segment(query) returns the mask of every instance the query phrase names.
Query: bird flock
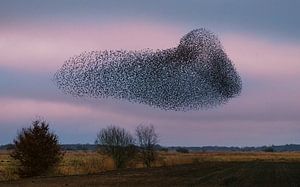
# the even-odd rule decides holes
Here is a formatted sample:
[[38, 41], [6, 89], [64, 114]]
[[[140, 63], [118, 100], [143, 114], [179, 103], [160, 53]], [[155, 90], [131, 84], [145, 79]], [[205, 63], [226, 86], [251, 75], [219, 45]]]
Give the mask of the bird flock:
[[185, 111], [205, 109], [217, 106], [226, 103], [229, 99], [239, 95], [242, 88], [242, 81], [231, 61], [226, 54], [217, 36], [211, 32], [203, 28], [193, 30], [182, 37], [177, 47], [161, 50], [152, 50], [148, 49], [135, 51], [125, 50], [111, 50], [86, 52], [68, 59], [54, 75], [54, 80], [57, 86], [66, 93], [78, 97], [108, 98], [123, 99], [133, 102], [144, 104], [165, 110]]

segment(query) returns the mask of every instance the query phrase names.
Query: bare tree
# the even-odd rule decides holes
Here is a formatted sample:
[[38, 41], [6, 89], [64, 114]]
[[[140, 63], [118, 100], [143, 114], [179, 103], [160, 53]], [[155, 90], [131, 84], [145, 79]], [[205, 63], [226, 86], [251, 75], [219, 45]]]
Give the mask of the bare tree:
[[115, 164], [116, 168], [121, 168], [125, 167], [128, 162], [129, 161], [134, 158], [134, 156], [136, 152], [136, 148], [134, 144], [134, 139], [132, 135], [123, 128], [111, 125], [106, 128], [101, 129], [99, 133], [97, 134], [97, 138], [95, 142], [98, 146], [100, 154], [101, 153], [111, 156]]
[[159, 140], [158, 139], [158, 135], [155, 131], [155, 129], [153, 125], [152, 124], [148, 125], [150, 126], [140, 125], [136, 128], [136, 134], [138, 143], [140, 150], [140, 157], [146, 167], [151, 167], [151, 164], [156, 160], [157, 156], [157, 152], [155, 148]]
[[32, 122], [32, 126], [28, 128], [23, 128], [21, 132], [19, 133], [14, 141], [14, 148], [12, 154], [11, 152], [11, 157], [16, 160], [20, 162], [19, 173], [21, 177], [27, 177], [41, 175], [45, 174], [50, 169], [54, 167], [62, 158], [63, 154], [60, 147], [58, 140], [58, 136], [55, 134], [49, 131], [49, 125], [45, 121], [37, 120]]

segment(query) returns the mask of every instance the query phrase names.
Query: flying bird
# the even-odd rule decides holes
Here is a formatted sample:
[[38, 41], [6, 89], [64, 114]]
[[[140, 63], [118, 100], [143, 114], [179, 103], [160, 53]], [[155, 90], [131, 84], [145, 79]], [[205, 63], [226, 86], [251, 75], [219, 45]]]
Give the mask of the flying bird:
[[158, 49], [156, 50], [146, 49], [134, 51], [126, 50], [111, 50], [84, 52], [76, 56], [69, 58], [55, 74], [54, 79], [57, 86], [66, 93], [75, 96], [84, 97], [125, 99], [131, 102], [144, 104], [161, 109], [166, 110], [184, 111], [205, 109], [215, 107], [225, 103], [230, 99], [239, 95], [242, 88], [242, 81], [233, 64], [226, 54], [217, 36], [208, 30], [202, 28], [193, 30], [188, 33], [181, 38], [178, 46], [170, 49]]

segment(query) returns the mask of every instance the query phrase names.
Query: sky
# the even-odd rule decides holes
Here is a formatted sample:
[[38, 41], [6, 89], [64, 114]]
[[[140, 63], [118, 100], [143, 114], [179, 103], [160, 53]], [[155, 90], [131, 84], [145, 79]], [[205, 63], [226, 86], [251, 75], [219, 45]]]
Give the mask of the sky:
[[[1, 0], [0, 5], [0, 144], [11, 143], [19, 130], [30, 125], [33, 120], [42, 118], [49, 122], [51, 129], [58, 134], [61, 143], [93, 143], [99, 130], [111, 124], [123, 127], [134, 133], [134, 128], [140, 124], [153, 124], [160, 136], [160, 145], [199, 146], [211, 145], [228, 146], [251, 146], [289, 144], [300, 144], [300, 83], [300, 1], [294, 0], [283, 1], [279, 0], [251, 0], [246, 1], [232, 0], [188, 0], [184, 1], [174, 0], [125, 0], [121, 1], [113, 0], [55, 0], [47, 1], [29, 0], [25, 1]], [[122, 100], [105, 99], [76, 98], [65, 94], [57, 88], [52, 80], [54, 74], [68, 58], [86, 51], [112, 49], [165, 49], [177, 46], [183, 35], [196, 28], [205, 28], [217, 34], [227, 54], [234, 64], [242, 79], [243, 85], [241, 95], [216, 108], [204, 110], [183, 112], [165, 111], [145, 105], [127, 102]]]

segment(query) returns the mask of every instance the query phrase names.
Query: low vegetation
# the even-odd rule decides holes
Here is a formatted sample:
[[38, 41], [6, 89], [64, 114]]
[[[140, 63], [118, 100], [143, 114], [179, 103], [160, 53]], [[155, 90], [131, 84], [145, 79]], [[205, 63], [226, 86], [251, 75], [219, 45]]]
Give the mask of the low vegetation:
[[[243, 184], [248, 184], [254, 186], [258, 185], [263, 186], [277, 186], [297, 186], [300, 182], [298, 178], [300, 171], [300, 152], [283, 152], [279, 153], [263, 152], [220, 152], [216, 153], [202, 152], [185, 154], [174, 152], [159, 152], [157, 160], [153, 164], [153, 168], [145, 168], [144, 164], [138, 159], [133, 161], [124, 169], [116, 171], [113, 160], [109, 157], [101, 157], [97, 152], [83, 151], [66, 152], [63, 159], [53, 172], [46, 175], [52, 178], [34, 178], [29, 180], [23, 179], [19, 181], [6, 183], [0, 182], [0, 186], [63, 186], [67, 185], [72, 186], [97, 186], [101, 185], [110, 186], [140, 186], [146, 184], [150, 185], [167, 186], [181, 185], [183, 186], [203, 184], [205, 186], [224, 186], [228, 185], [243, 186]], [[14, 166], [8, 151], [0, 152], [0, 180], [7, 180], [18, 179], [18, 175], [13, 174]], [[54, 176], [65, 176], [58, 178]]]
[[189, 153], [189, 150], [185, 148], [180, 147], [176, 149], [177, 152], [182, 153]]
[[146, 126], [144, 125], [139, 125], [136, 129], [137, 142], [140, 150], [139, 157], [142, 161], [144, 165], [148, 168], [150, 167], [157, 158], [158, 155], [157, 154], [156, 147], [155, 147], [158, 143], [158, 134], [156, 133], [153, 125]]
[[[155, 167], [166, 167], [190, 164], [202, 164], [220, 162], [247, 162], [251, 163], [256, 162], [267, 162], [271, 163], [284, 162], [300, 163], [300, 152], [283, 152], [279, 153], [261, 152], [201, 152], [184, 154], [175, 152], [159, 152], [156, 160], [152, 166]], [[62, 160], [53, 171], [47, 174], [47, 176], [66, 176], [73, 175], [94, 174], [107, 171], [115, 170], [115, 165], [113, 159], [104, 155], [100, 155], [95, 151], [67, 151]], [[9, 156], [10, 152], [6, 151], [0, 151], [0, 180], [9, 180], [18, 179], [19, 177], [16, 172], [16, 164], [13, 159]], [[138, 159], [136, 159], [129, 162], [126, 168], [143, 168], [145, 167], [142, 161]]]
[[99, 147], [99, 153], [102, 154], [110, 156], [113, 160], [115, 164], [116, 168], [124, 168], [129, 161], [134, 158], [135, 155], [137, 150], [134, 144], [134, 139], [132, 135], [123, 128], [122, 128], [115, 126], [109, 126], [109, 127], [101, 129], [97, 136], [97, 138], [95, 142]]

